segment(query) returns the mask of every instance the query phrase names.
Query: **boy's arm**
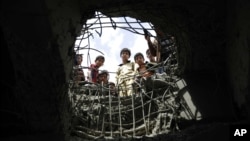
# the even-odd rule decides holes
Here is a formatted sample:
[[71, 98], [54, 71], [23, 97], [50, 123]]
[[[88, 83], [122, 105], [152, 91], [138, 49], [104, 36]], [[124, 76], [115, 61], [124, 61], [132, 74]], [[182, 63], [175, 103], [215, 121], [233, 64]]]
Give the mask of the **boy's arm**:
[[94, 69], [95, 71], [95, 65], [93, 64], [91, 64], [88, 70], [87, 75], [87, 80], [88, 78], [89, 82], [93, 82], [93, 77], [92, 79], [93, 73], [92, 75], [93, 71]]
[[150, 40], [150, 36], [147, 36], [146, 38], [148, 45], [149, 50], [152, 56], [156, 56], [157, 54], [157, 50], [156, 52], [157, 48], [157, 47], [155, 43], [152, 43], [151, 38]]
[[120, 68], [119, 66], [116, 72], [115, 80], [116, 86], [118, 83], [120, 72]]

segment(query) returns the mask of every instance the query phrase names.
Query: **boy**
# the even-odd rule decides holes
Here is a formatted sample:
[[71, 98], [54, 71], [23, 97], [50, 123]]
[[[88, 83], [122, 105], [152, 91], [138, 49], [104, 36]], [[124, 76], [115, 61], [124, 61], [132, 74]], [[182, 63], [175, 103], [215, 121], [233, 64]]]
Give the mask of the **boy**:
[[118, 69], [117, 71], [116, 78], [116, 82], [118, 87], [119, 95], [122, 96], [128, 96], [132, 95], [133, 91], [133, 89], [132, 85], [134, 81], [134, 77], [136, 69], [135, 63], [128, 60], [129, 59], [131, 55], [131, 51], [127, 48], [123, 48], [120, 53], [120, 56], [122, 60], [122, 64], [120, 64]]
[[81, 67], [82, 59], [83, 61], [82, 56], [82, 54], [76, 54], [74, 61], [74, 64], [73, 71], [74, 69], [73, 74], [73, 79], [75, 82], [77, 87], [79, 84], [81, 84], [82, 81], [85, 81], [85, 76], [83, 71]]
[[103, 65], [105, 60], [104, 56], [98, 55], [100, 56], [97, 56], [95, 60], [95, 64], [91, 64], [88, 72], [88, 78], [89, 82], [97, 83], [97, 79], [99, 68]]
[[150, 40], [150, 36], [147, 34], [145, 34], [145, 39], [146, 39], [148, 44], [148, 48], [152, 56], [156, 56], [157, 60], [155, 61], [160, 62], [162, 62], [166, 60], [170, 55], [176, 47], [175, 44], [175, 39], [174, 37], [170, 35], [166, 35], [157, 27], [155, 27], [155, 31], [157, 35], [157, 40], [156, 38], [153, 42]]
[[147, 62], [145, 62], [143, 54], [139, 52], [140, 53], [136, 53], [134, 56], [135, 64], [136, 62], [139, 66], [137, 69], [137, 71], [140, 76], [147, 77], [151, 76], [153, 73], [154, 72], [151, 72], [147, 71], [147, 70], [146, 66]]
[[109, 78], [109, 74], [107, 70], [103, 70], [100, 72], [99, 73], [97, 77], [97, 83], [99, 84], [108, 85], [109, 81], [108, 83]]
[[106, 70], [101, 70], [103, 71], [99, 72], [98, 76], [98, 80], [97, 83], [103, 87], [104, 87], [104, 91], [102, 91], [103, 95], [109, 95], [109, 90], [112, 96], [113, 94], [114, 96], [116, 95], [115, 84], [113, 82], [109, 82], [109, 72]]
[[[139, 52], [140, 53], [136, 53], [134, 56], [135, 63], [136, 63], [140, 66], [137, 69], [137, 74], [138, 74], [135, 80], [136, 82], [140, 84], [143, 80], [144, 81], [153, 74], [153, 71], [148, 71], [146, 67], [146, 64], [149, 62], [145, 62], [143, 54]], [[140, 88], [139, 87], [137, 89], [136, 87], [137, 94], [140, 90]]]

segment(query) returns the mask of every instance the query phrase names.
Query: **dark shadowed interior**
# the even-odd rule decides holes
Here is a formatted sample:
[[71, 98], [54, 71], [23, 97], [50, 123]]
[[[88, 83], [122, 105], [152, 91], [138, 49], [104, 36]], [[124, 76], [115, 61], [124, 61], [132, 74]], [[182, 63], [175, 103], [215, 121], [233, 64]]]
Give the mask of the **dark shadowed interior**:
[[[9, 0], [1, 0], [1, 53], [2, 75], [1, 82], [2, 86], [1, 99], [1, 140], [7, 140], [14, 141], [22, 139], [27, 141], [36, 140], [60, 140], [73, 141], [81, 139], [70, 136], [72, 113], [68, 96], [68, 84], [72, 67], [74, 44], [77, 36], [79, 36], [84, 23], [93, 16], [95, 11], [99, 11], [111, 17], [129, 16], [145, 22], [150, 22], [161, 27], [164, 32], [173, 34], [178, 40], [178, 57], [181, 77], [185, 79], [193, 102], [202, 115], [203, 119], [199, 121], [191, 121], [182, 125], [190, 127], [182, 132], [182, 136], [178, 135], [169, 137], [169, 140], [211, 140], [215, 138], [222, 140], [228, 140], [230, 126], [236, 124], [249, 124], [250, 114], [250, 50], [249, 46], [250, 40], [250, 4], [249, 0], [236, 1], [232, 0], [212, 1], [187, 0], [183, 2], [174, 0], [142, 0], [138, 1], [126, 0], [113, 1], [109, 0], [97, 1], [73, 0], [42, 0], [38, 1], [26, 0], [21, 1]], [[164, 135], [160, 135], [156, 140], [165, 140]]]

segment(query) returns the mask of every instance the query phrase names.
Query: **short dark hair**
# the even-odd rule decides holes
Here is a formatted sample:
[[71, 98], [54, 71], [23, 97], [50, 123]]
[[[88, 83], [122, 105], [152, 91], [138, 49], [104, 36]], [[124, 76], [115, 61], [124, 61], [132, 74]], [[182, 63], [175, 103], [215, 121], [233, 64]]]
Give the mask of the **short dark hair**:
[[103, 70], [99, 72], [97, 76], [98, 80], [100, 76], [101, 75], [106, 74], [108, 80], [109, 78], [109, 72], [107, 70]]
[[100, 55], [96, 57], [95, 62], [100, 59], [103, 59], [105, 62], [105, 60], [104, 56]]
[[142, 53], [139, 52], [134, 55], [134, 59], [135, 61], [138, 56], [142, 56], [143, 60], [144, 58], [144, 57]]
[[120, 57], [121, 56], [123, 52], [128, 52], [130, 57], [131, 55], [131, 51], [127, 48], [123, 48], [120, 53]]
[[98, 75], [107, 74], [108, 76], [109, 72], [107, 70], [103, 70], [101, 71], [100, 71]]
[[115, 83], [113, 82], [109, 82], [109, 85], [114, 85], [115, 87]]

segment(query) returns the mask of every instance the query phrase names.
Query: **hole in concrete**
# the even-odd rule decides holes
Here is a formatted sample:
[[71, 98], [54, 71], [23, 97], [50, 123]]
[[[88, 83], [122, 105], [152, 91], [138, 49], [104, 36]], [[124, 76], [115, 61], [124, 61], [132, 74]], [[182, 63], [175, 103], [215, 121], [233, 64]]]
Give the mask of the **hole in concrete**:
[[[189, 120], [198, 119], [202, 115], [193, 115], [197, 112], [194, 105], [190, 104], [190, 95], [186, 89], [186, 82], [175, 74], [178, 67], [178, 63], [176, 57], [176, 48], [175, 43], [168, 44], [169, 38], [160, 40], [156, 35], [152, 23], [144, 23], [138, 20], [128, 17], [119, 17], [121, 18], [108, 17], [97, 11], [95, 17], [87, 21], [83, 28], [81, 36], [77, 37], [75, 50], [76, 54], [80, 54], [84, 58], [82, 62], [73, 68], [74, 76], [76, 70], [84, 70], [84, 79], [72, 79], [69, 90], [70, 99], [72, 103], [73, 113], [73, 124], [72, 135], [84, 138], [95, 139], [102, 138], [111, 139], [123, 137], [126, 138], [136, 137], [141, 138], [145, 136], [152, 137], [161, 134], [167, 134], [176, 131], [180, 131], [177, 121], [182, 119]], [[145, 33], [152, 35], [152, 39], [157, 39], [159, 44], [164, 48], [167, 43], [167, 47], [171, 48], [171, 52], [167, 58], [161, 61], [152, 63], [147, 66], [147, 70], [153, 72], [150, 78], [143, 77], [136, 73], [133, 74], [132, 82], [125, 87], [121, 84], [128, 80], [119, 76], [119, 83], [116, 82], [115, 77], [118, 67], [117, 65], [121, 63], [120, 50], [125, 47], [129, 48], [131, 52], [130, 60], [134, 62], [134, 55], [138, 52], [142, 52], [146, 61], [146, 52], [148, 45], [145, 39]], [[112, 87], [110, 83], [98, 83], [90, 82], [87, 77], [90, 70], [95, 70], [89, 66], [94, 63], [97, 55], [101, 55], [105, 57], [104, 66], [99, 68], [99, 70], [108, 70], [109, 81], [114, 82], [115, 87]], [[126, 91], [131, 90], [130, 94], [125, 96], [119, 93]]]

